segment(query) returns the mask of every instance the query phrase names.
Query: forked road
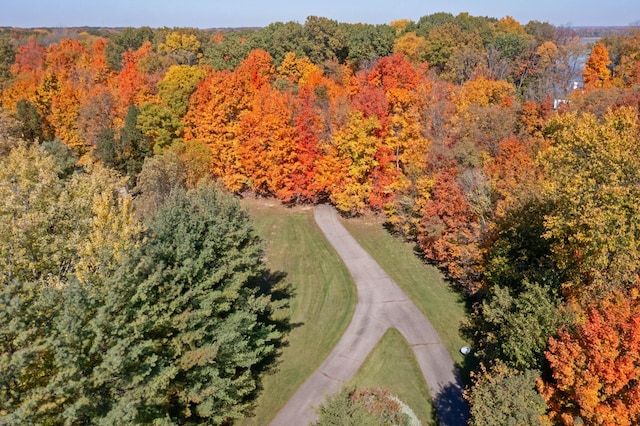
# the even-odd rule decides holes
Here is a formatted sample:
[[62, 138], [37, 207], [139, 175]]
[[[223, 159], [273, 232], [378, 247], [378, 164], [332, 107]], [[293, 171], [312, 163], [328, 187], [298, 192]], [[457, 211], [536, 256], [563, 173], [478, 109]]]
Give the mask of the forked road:
[[270, 424], [274, 426], [288, 426], [307, 425], [318, 418], [313, 408], [321, 404], [327, 395], [339, 391], [344, 384], [351, 380], [363, 362], [388, 328], [396, 328], [410, 344], [433, 398], [440, 425], [453, 426], [465, 425], [468, 417], [468, 407], [462, 396], [462, 385], [451, 358], [432, 325], [406, 295], [375, 261], [356, 241], [341, 224], [334, 209], [326, 204], [315, 208], [315, 220], [345, 263], [356, 283], [358, 295], [358, 302], [352, 319], [347, 329], [336, 346], [324, 362], [297, 391]]

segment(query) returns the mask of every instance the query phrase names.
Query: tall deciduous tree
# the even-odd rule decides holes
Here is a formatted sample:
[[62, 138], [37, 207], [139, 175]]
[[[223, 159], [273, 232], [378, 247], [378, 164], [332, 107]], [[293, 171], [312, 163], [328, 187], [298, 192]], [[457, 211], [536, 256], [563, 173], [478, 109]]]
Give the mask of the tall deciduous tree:
[[640, 302], [637, 286], [629, 292], [615, 292], [598, 306], [589, 308], [583, 323], [578, 324], [574, 331], [561, 327], [557, 338], [551, 338], [546, 356], [552, 371], [552, 378], [544, 382], [540, 382], [540, 388], [546, 400], [553, 418], [564, 424], [576, 424], [579, 420], [586, 424], [617, 425], [629, 426], [640, 422]]
[[471, 404], [471, 419], [469, 424], [473, 426], [484, 426], [503, 425], [507, 426], [530, 425], [549, 425], [548, 421], [545, 417], [545, 403], [541, 396], [536, 392], [536, 380], [539, 374], [536, 370], [527, 370], [523, 372], [507, 368], [501, 363], [488, 370], [482, 371], [476, 378], [474, 385], [465, 395]]
[[622, 108], [614, 112], [609, 112], [601, 123], [589, 113], [580, 118], [575, 114], [564, 115], [552, 122], [554, 143], [541, 157], [547, 178], [547, 193], [555, 207], [546, 218], [546, 237], [550, 239], [557, 264], [566, 275], [565, 295], [583, 297], [587, 300], [594, 297], [604, 297], [611, 289], [627, 287], [635, 283], [640, 265], [640, 252], [638, 248], [640, 237], [640, 190], [637, 179], [640, 172], [640, 157], [639, 132], [636, 112], [628, 108]]
[[611, 86], [611, 72], [608, 67], [611, 63], [608, 50], [602, 43], [596, 43], [585, 65], [583, 73], [584, 86], [588, 89], [607, 87]]
[[85, 173], [77, 173], [66, 179], [59, 178], [63, 170], [41, 147], [20, 145], [11, 151], [7, 157], [0, 160], [0, 213], [2, 217], [0, 228], [0, 268], [2, 272], [0, 282], [5, 283], [15, 280], [35, 281], [49, 277], [56, 281], [64, 282], [71, 273], [83, 282], [96, 281], [96, 274], [104, 276], [106, 269], [100, 270], [99, 265], [115, 262], [127, 248], [130, 240], [139, 230], [132, 219], [130, 199], [119, 195], [119, 190], [125, 183], [113, 173], [97, 166]]

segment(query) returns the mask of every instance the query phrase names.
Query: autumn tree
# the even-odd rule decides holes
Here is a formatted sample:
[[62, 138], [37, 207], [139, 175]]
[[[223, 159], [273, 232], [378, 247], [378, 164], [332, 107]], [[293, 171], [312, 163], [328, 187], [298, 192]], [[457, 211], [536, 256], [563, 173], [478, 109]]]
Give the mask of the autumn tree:
[[559, 117], [550, 123], [554, 144], [544, 152], [541, 159], [547, 179], [546, 192], [554, 208], [545, 218], [546, 236], [552, 244], [555, 260], [565, 276], [564, 288], [566, 296], [577, 297], [586, 300], [603, 297], [614, 288], [624, 288], [633, 284], [637, 278], [639, 263], [639, 255], [637, 250], [639, 234], [637, 209], [640, 204], [637, 182], [639, 163], [637, 114], [629, 108], [623, 108], [608, 113], [601, 123], [593, 115], [587, 114], [581, 117], [574, 113]]
[[374, 117], [364, 118], [360, 112], [354, 112], [351, 116], [347, 127], [335, 136], [335, 154], [339, 162], [343, 164], [345, 168], [342, 172], [342, 185], [332, 192], [331, 196], [338, 209], [349, 214], [355, 214], [363, 212], [367, 205], [367, 201], [372, 194], [373, 186], [372, 173], [380, 163], [376, 155], [380, 147], [380, 141], [375, 133], [379, 126], [378, 120]]
[[473, 292], [478, 289], [478, 283], [481, 273], [482, 250], [479, 244], [480, 225], [478, 216], [473, 212], [462, 187], [457, 178], [457, 168], [450, 164], [449, 167], [439, 170], [433, 179], [428, 198], [420, 211], [422, 215], [417, 231], [417, 240], [426, 257], [439, 262], [451, 277], [459, 281], [468, 291]]
[[415, 32], [407, 32], [396, 40], [393, 47], [394, 53], [399, 53], [405, 56], [410, 61], [413, 63], [418, 63], [423, 61], [426, 55], [426, 40], [422, 37], [416, 35]]
[[188, 32], [175, 30], [167, 34], [164, 42], [160, 43], [158, 47], [159, 52], [169, 56], [179, 65], [195, 65], [202, 57], [201, 44], [196, 35]]
[[544, 400], [536, 391], [536, 383], [539, 373], [534, 370], [527, 370], [523, 372], [508, 368], [502, 364], [498, 364], [487, 370], [485, 367], [476, 377], [474, 385], [465, 394], [471, 405], [471, 419], [469, 424], [473, 426], [508, 425], [549, 425], [545, 413], [546, 406]]
[[188, 110], [190, 97], [198, 85], [206, 76], [206, 70], [195, 66], [179, 65], [174, 65], [167, 70], [162, 80], [157, 83], [158, 91], [157, 100], [143, 104], [140, 109], [140, 115], [138, 119], [138, 125], [144, 134], [152, 140], [155, 152], [169, 146], [180, 139], [183, 134], [183, 128], [182, 119]]
[[284, 180], [283, 185], [278, 191], [277, 197], [287, 202], [294, 201], [315, 201], [319, 194], [316, 182], [316, 172], [317, 164], [321, 157], [320, 136], [322, 132], [322, 122], [318, 112], [314, 107], [316, 99], [312, 89], [308, 87], [302, 87], [298, 95], [297, 102], [299, 109], [296, 113], [294, 118], [297, 135], [294, 148], [295, 154], [295, 160], [292, 168]]
[[134, 201], [136, 213], [139, 217], [146, 219], [153, 218], [164, 203], [166, 199], [179, 189], [185, 189], [186, 185], [186, 172], [184, 164], [180, 159], [178, 153], [169, 150], [165, 152], [145, 159], [137, 179], [137, 183], [134, 191], [138, 194]]
[[552, 417], [558, 424], [575, 424], [579, 422], [587, 424], [618, 425], [636, 425], [640, 420], [640, 336], [638, 332], [640, 321], [640, 304], [637, 288], [635, 287], [629, 292], [616, 291], [599, 304], [588, 308], [583, 322], [578, 323], [575, 328], [561, 327], [557, 337], [549, 339], [549, 350], [545, 353], [553, 375], [538, 384], [547, 403]]
[[601, 88], [610, 86], [611, 82], [611, 72], [608, 67], [611, 63], [608, 50], [602, 43], [596, 43], [594, 46], [584, 67], [583, 76], [584, 85], [585, 89]]
[[612, 62], [614, 84], [625, 87], [630, 87], [640, 82], [640, 31], [636, 28], [631, 30], [626, 34], [607, 37], [605, 40], [607, 44]]
[[24, 99], [35, 103], [37, 99], [37, 90], [45, 69], [45, 63], [46, 49], [42, 46], [34, 39], [23, 45], [18, 47], [14, 63], [9, 69], [14, 78], [11, 84], [2, 91], [2, 102], [5, 108], [14, 111], [17, 101]]
[[285, 186], [285, 182], [295, 169], [297, 137], [295, 128], [292, 124], [291, 112], [288, 106], [289, 100], [287, 96], [266, 85], [261, 88], [253, 99], [248, 110], [241, 115], [239, 125], [239, 144], [237, 152], [242, 172], [246, 179], [246, 187], [260, 194], [271, 195], [278, 194]]
[[99, 167], [69, 176], [63, 173], [63, 165], [41, 147], [21, 144], [14, 148], [7, 157], [3, 158], [0, 179], [2, 227], [1, 262], [2, 282], [7, 283], [13, 280], [36, 281], [46, 278], [64, 282], [69, 274], [74, 274], [83, 282], [91, 282], [98, 271], [97, 265], [106, 259], [116, 260], [131, 239], [138, 231], [132, 218], [130, 198], [119, 196], [119, 190], [125, 183], [113, 173]]

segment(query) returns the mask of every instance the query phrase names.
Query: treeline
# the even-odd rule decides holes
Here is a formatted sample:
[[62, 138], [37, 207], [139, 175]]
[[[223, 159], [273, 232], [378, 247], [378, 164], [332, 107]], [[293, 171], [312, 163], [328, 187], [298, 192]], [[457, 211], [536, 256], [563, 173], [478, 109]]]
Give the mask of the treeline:
[[393, 230], [416, 242], [426, 259], [437, 263], [470, 299], [474, 307], [465, 331], [474, 342], [473, 383], [468, 392], [475, 424], [503, 424], [506, 417], [529, 423], [537, 421], [607, 423], [611, 417], [632, 424], [640, 420], [638, 336], [630, 331], [640, 318], [638, 295], [638, 119], [640, 72], [640, 32], [612, 35], [589, 47], [569, 30], [537, 22], [522, 25], [511, 18], [496, 19], [441, 13], [385, 25], [345, 24], [312, 16], [304, 23], [276, 23], [262, 29], [211, 34], [201, 30], [129, 28], [105, 38], [85, 33], [44, 46], [33, 39], [16, 47], [4, 38], [0, 50], [8, 65], [2, 75], [2, 104], [18, 121], [21, 136], [36, 142], [58, 140], [74, 154], [79, 168], [99, 164], [126, 176], [129, 191], [138, 195], [139, 209], [154, 211], [160, 203], [154, 194], [178, 179], [188, 189], [211, 177], [234, 193], [250, 192], [292, 203], [332, 202], [342, 213], [356, 215], [366, 210], [384, 211]]

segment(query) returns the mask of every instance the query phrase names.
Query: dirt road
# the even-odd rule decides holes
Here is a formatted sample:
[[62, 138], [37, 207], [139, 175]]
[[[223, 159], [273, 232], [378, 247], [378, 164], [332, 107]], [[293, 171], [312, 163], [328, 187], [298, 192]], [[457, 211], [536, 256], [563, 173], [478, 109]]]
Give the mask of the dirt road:
[[344, 384], [350, 381], [364, 361], [388, 328], [396, 328], [410, 344], [432, 395], [440, 424], [448, 426], [465, 425], [468, 417], [468, 407], [462, 396], [462, 386], [450, 356], [432, 325], [399, 287], [355, 240], [341, 224], [334, 209], [326, 204], [315, 208], [315, 220], [345, 263], [356, 283], [358, 294], [358, 302], [351, 322], [337, 345], [319, 368], [296, 392], [272, 422], [272, 426], [288, 426], [307, 425], [318, 418], [313, 409], [323, 402], [327, 394], [339, 391]]

